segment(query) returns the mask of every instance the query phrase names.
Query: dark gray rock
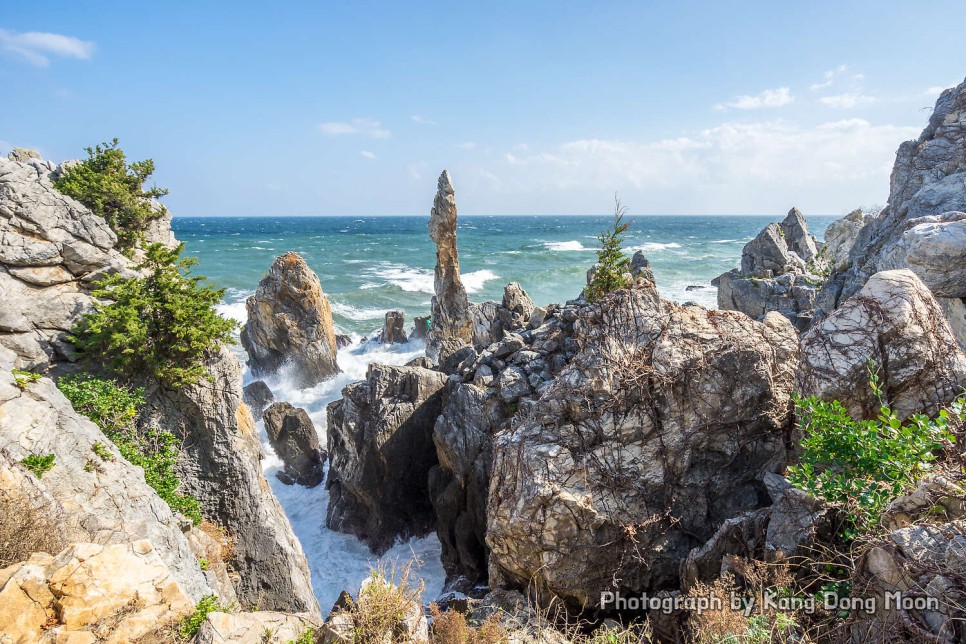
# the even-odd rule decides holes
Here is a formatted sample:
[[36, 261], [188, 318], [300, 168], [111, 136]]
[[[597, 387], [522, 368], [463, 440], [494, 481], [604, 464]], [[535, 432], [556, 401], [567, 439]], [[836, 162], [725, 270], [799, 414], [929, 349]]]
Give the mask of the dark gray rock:
[[384, 344], [404, 343], [408, 342], [405, 330], [405, 313], [402, 311], [388, 311], [385, 316], [384, 327], [380, 335], [380, 341]]
[[243, 389], [243, 401], [249, 408], [255, 420], [261, 420], [265, 409], [275, 401], [275, 397], [268, 385], [264, 381], [258, 380], [246, 385]]
[[264, 417], [266, 431], [273, 448], [285, 465], [283, 482], [290, 481], [309, 488], [314, 487], [323, 481], [326, 453], [321, 449], [314, 425], [304, 409], [294, 407], [285, 401], [273, 404], [265, 410]]

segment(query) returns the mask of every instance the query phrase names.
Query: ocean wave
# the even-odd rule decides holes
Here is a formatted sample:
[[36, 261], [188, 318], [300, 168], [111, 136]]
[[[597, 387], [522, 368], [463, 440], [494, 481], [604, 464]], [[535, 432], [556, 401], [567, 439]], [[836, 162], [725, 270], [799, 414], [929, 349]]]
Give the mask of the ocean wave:
[[367, 270], [371, 275], [378, 278], [407, 292], [421, 292], [434, 294], [434, 276], [433, 271], [423, 268], [415, 268], [404, 265], [383, 263], [381, 265]]
[[735, 239], [724, 239], [720, 240], [715, 240], [710, 242], [710, 243], [721, 244], [732, 243], [736, 243], [740, 241], [741, 240]]
[[591, 250], [584, 247], [581, 242], [574, 240], [559, 242], [543, 242], [543, 243], [547, 250], [554, 251], [580, 251]]
[[216, 312], [226, 318], [234, 320], [241, 324], [245, 324], [247, 320], [247, 313], [245, 301], [223, 303], [215, 306]]
[[639, 250], [643, 252], [655, 252], [670, 249], [676, 249], [681, 248], [681, 245], [675, 242], [665, 243], [649, 242], [641, 245], [630, 248], [631, 251], [635, 251]]
[[388, 309], [382, 309], [359, 307], [349, 304], [331, 300], [330, 298], [330, 304], [332, 311], [346, 318], [357, 321], [372, 320], [383, 319], [388, 311]]
[[483, 289], [486, 282], [499, 278], [499, 276], [491, 271], [486, 269], [479, 270], [461, 275], [461, 280], [467, 293], [475, 293]]

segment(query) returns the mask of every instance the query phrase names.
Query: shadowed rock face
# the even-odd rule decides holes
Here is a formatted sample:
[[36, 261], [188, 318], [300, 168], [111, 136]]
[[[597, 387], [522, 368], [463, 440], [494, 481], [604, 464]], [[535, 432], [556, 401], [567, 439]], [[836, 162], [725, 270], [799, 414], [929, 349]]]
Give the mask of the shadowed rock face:
[[437, 246], [437, 259], [434, 284], [435, 295], [432, 300], [432, 319], [427, 350], [429, 357], [442, 364], [452, 354], [464, 347], [472, 345], [473, 323], [466, 292], [461, 282], [456, 236], [457, 214], [454, 189], [448, 171], [444, 170], [439, 179], [437, 192], [428, 225], [430, 237]]
[[404, 343], [408, 341], [405, 330], [405, 313], [402, 311], [390, 311], [386, 313], [384, 327], [379, 338], [381, 342], [385, 344]]
[[285, 465], [284, 471], [279, 473], [279, 479], [288, 484], [295, 483], [309, 487], [313, 487], [321, 483], [324, 477], [324, 468], [325, 454], [321, 449], [314, 425], [304, 409], [294, 407], [285, 401], [271, 405], [264, 413], [265, 427], [273, 448]]
[[886, 398], [898, 416], [905, 417], [916, 412], [936, 413], [944, 405], [957, 397], [966, 383], [966, 356], [956, 343], [953, 333], [940, 308], [925, 284], [909, 270], [882, 271], [872, 277], [861, 290], [802, 337], [802, 370], [800, 376], [800, 392], [841, 401], [854, 418], [875, 418], [878, 414], [880, 405], [869, 385], [868, 365], [871, 359], [879, 370]]
[[273, 373], [285, 368], [300, 388], [310, 387], [340, 372], [336, 362], [337, 346], [330, 306], [317, 276], [297, 253], [289, 252], [275, 259], [267, 275], [260, 282], [255, 294], [249, 298], [246, 304], [248, 320], [241, 334], [241, 341], [249, 356], [248, 364], [255, 376]]
[[331, 529], [359, 536], [374, 551], [380, 553], [388, 549], [398, 537], [423, 536], [432, 530], [435, 522], [428, 489], [429, 470], [439, 462], [433, 444], [433, 426], [442, 409], [445, 374], [423, 368], [371, 365], [366, 380], [345, 387], [342, 400], [331, 403], [328, 408], [328, 446], [330, 469], [326, 484], [331, 493], [326, 522]]

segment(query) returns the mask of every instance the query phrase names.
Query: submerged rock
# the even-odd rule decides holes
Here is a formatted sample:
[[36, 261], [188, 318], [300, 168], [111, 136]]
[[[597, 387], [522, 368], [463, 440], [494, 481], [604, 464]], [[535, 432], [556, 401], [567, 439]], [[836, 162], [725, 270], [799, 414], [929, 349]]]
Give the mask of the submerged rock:
[[288, 484], [295, 483], [311, 488], [322, 482], [324, 475], [325, 452], [322, 451], [314, 425], [304, 409], [294, 407], [286, 402], [278, 402], [270, 406], [264, 413], [265, 427], [272, 447], [285, 464], [284, 471], [279, 472], [279, 479]]
[[384, 327], [380, 335], [380, 340], [383, 344], [406, 343], [408, 340], [405, 330], [405, 313], [402, 311], [390, 311], [386, 313]]
[[328, 447], [330, 466], [326, 486], [331, 492], [325, 525], [334, 530], [356, 535], [376, 553], [384, 552], [399, 538], [423, 536], [432, 530], [435, 522], [428, 490], [428, 473], [438, 462], [433, 443], [433, 425], [442, 408], [445, 374], [420, 367], [374, 365], [369, 366], [366, 380], [346, 386], [341, 400], [331, 403], [328, 408]]
[[428, 355], [438, 363], [444, 363], [450, 355], [472, 344], [473, 324], [466, 292], [461, 282], [456, 236], [457, 214], [454, 189], [448, 171], [444, 170], [439, 178], [437, 191], [429, 221], [429, 234], [437, 248], [437, 262], [435, 268], [434, 288], [435, 294], [432, 299], [432, 322], [429, 335]]
[[841, 401], [854, 418], [875, 418], [879, 412], [880, 404], [870, 386], [868, 369], [870, 360], [879, 371], [885, 398], [901, 418], [920, 411], [932, 414], [961, 394], [966, 383], [966, 356], [956, 342], [951, 329], [936, 301], [921, 280], [909, 270], [879, 272], [871, 278], [861, 290], [801, 337], [802, 371], [800, 375], [800, 390], [803, 394]]
[[254, 375], [271, 374], [285, 368], [298, 387], [306, 389], [340, 372], [336, 359], [337, 346], [330, 306], [318, 278], [298, 253], [290, 252], [276, 258], [267, 274], [260, 282], [255, 294], [248, 298], [246, 305], [248, 319], [241, 333], [241, 341], [249, 357], [248, 364]]

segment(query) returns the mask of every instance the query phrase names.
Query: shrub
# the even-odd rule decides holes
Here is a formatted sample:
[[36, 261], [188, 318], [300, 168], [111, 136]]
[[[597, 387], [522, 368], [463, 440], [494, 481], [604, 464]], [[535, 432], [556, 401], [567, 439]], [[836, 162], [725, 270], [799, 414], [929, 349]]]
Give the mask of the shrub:
[[205, 595], [197, 602], [194, 612], [182, 618], [179, 623], [176, 631], [179, 638], [183, 640], [189, 640], [196, 635], [207, 618], [210, 613], [217, 612], [230, 612], [234, 610], [234, 606], [223, 604], [220, 603], [215, 595]]
[[155, 187], [145, 190], [144, 183], [154, 173], [154, 164], [151, 159], [128, 163], [125, 154], [118, 146], [118, 138], [111, 142], [85, 148], [88, 158], [66, 168], [53, 184], [60, 192], [73, 198], [89, 208], [97, 215], [104, 218], [118, 237], [117, 248], [127, 251], [139, 245], [142, 240], [149, 220], [162, 216], [165, 212], [162, 206], [160, 211], [153, 209], [150, 200], [162, 197], [167, 194], [167, 190]]
[[357, 600], [350, 600], [348, 607], [341, 609], [340, 612], [349, 616], [353, 625], [352, 644], [367, 644], [371, 642], [390, 642], [403, 641], [407, 634], [406, 620], [415, 605], [422, 612], [421, 596], [425, 584], [420, 580], [413, 582], [412, 577], [412, 564], [408, 563], [401, 566], [398, 570], [394, 567], [390, 568], [382, 564], [371, 572], [370, 577], [361, 589]]
[[71, 339], [80, 351], [103, 360], [112, 371], [126, 378], [147, 374], [172, 387], [194, 384], [208, 374], [202, 363], [202, 356], [220, 343], [229, 342], [236, 323], [219, 315], [212, 307], [221, 302], [224, 290], [204, 285], [205, 277], [190, 276], [190, 268], [198, 262], [193, 258], [180, 258], [183, 244], [173, 250], [157, 243], [147, 247], [145, 261], [138, 268], [149, 272], [146, 277], [121, 277], [113, 274], [97, 283], [92, 295], [110, 301], [96, 305], [95, 311], [82, 319], [72, 332]]
[[314, 627], [309, 627], [301, 632], [295, 640], [290, 640], [285, 644], [315, 644], [320, 639]]
[[39, 479], [55, 465], [55, 454], [49, 454], [42, 456], [31, 454], [21, 460], [21, 464], [33, 473]]
[[75, 410], [95, 422], [106, 436], [115, 444], [125, 460], [143, 469], [145, 480], [172, 509], [185, 515], [196, 525], [201, 522], [200, 503], [195, 497], [177, 492], [181, 483], [174, 471], [174, 465], [180, 453], [178, 439], [169, 432], [153, 428], [139, 429], [136, 420], [144, 403], [143, 390], [125, 387], [112, 380], [98, 379], [86, 374], [62, 377], [56, 384], [72, 404]]
[[874, 420], [853, 420], [839, 401], [823, 401], [813, 397], [795, 399], [798, 425], [802, 435], [802, 453], [799, 464], [788, 468], [788, 479], [794, 486], [845, 510], [848, 524], [842, 536], [852, 539], [876, 524], [886, 505], [909, 487], [915, 485], [935, 460], [937, 451], [946, 443], [955, 440], [949, 426], [966, 418], [966, 397], [959, 399], [934, 420], [922, 414], [912, 415], [903, 423], [885, 402], [874, 365], [869, 365], [870, 385], [880, 401], [880, 415]]
[[37, 373], [22, 370], [18, 369], [14, 369], [12, 372], [14, 376], [15, 384], [21, 391], [25, 391], [29, 385], [40, 380], [42, 376]]
[[0, 569], [25, 560], [34, 552], [44, 552], [55, 555], [67, 545], [63, 522], [58, 515], [47, 508], [41, 507], [25, 495], [14, 490], [0, 490]]
[[597, 252], [598, 259], [591, 282], [587, 287], [586, 296], [588, 301], [595, 302], [599, 300], [609, 293], [627, 287], [629, 283], [626, 274], [629, 269], [630, 263], [628, 259], [623, 253], [622, 248], [623, 236], [631, 224], [623, 222], [623, 218], [627, 211], [615, 196], [615, 209], [613, 226], [599, 235], [598, 240], [601, 244], [601, 248]]
[[498, 613], [493, 613], [478, 627], [474, 627], [469, 624], [465, 615], [455, 610], [441, 611], [436, 604], [431, 604], [430, 609], [432, 617], [431, 638], [434, 643], [445, 644], [506, 644], [509, 640], [509, 635], [502, 623]]

